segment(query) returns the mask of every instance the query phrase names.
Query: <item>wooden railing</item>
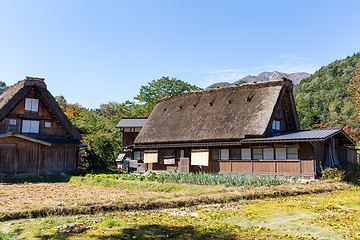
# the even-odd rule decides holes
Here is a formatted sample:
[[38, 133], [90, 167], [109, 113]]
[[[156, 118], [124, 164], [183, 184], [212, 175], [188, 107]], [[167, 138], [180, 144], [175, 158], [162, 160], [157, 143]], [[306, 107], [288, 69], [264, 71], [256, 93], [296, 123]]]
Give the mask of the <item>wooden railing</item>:
[[232, 172], [248, 174], [265, 175], [287, 175], [291, 176], [293, 175], [303, 177], [313, 178], [316, 174], [315, 169], [315, 164], [314, 160], [219, 160], [220, 173], [227, 173]]

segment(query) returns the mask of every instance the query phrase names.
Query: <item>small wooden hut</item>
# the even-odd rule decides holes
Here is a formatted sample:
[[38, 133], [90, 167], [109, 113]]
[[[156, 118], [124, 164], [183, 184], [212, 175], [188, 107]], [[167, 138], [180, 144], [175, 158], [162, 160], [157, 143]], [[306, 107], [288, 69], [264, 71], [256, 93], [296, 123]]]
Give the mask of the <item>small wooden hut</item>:
[[226, 173], [231, 172], [250, 174], [295, 175], [305, 178], [314, 178], [326, 164], [335, 164], [339, 161], [345, 161], [356, 162], [356, 150], [350, 147], [356, 144], [342, 129], [300, 130], [293, 94], [293, 84], [291, 80], [284, 78], [282, 80], [259, 83], [247, 84], [183, 93], [160, 99], [136, 139], [134, 149], [144, 151], [144, 161], [147, 165], [147, 170], [164, 171], [174, 170], [181, 171], [202, 171]]
[[47, 88], [43, 78], [37, 78], [28, 77], [12, 86], [0, 95], [0, 174], [53, 174], [65, 172], [69, 172], [77, 168], [78, 156], [79, 147], [85, 145], [79, 141], [82, 137], [78, 129], [73, 126]]

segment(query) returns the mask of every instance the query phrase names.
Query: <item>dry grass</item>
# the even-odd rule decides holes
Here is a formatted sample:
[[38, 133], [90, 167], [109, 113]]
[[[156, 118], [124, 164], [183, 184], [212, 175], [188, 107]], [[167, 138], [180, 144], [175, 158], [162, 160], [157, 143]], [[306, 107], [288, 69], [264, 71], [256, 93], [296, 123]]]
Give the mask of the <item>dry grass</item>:
[[[182, 184], [171, 184], [149, 183], [156, 185], [153, 189], [158, 189], [158, 192], [149, 190], [149, 184], [119, 181], [119, 188], [116, 184], [111, 187], [88, 185], [92, 182], [85, 182], [88, 184], [72, 183], [35, 183], [13, 184], [0, 184], [1, 209], [0, 216], [0, 221], [4, 221], [12, 219], [53, 215], [91, 214], [102, 212], [132, 210], [169, 208], [191, 206], [202, 204], [231, 202], [246, 199], [253, 199], [272, 198], [282, 196], [290, 196], [311, 193], [318, 193], [350, 188], [349, 184], [336, 182], [320, 182], [305, 184], [291, 184], [278, 186], [260, 187], [245, 187], [239, 188], [233, 187], [217, 186], [212, 189], [211, 186], [202, 186]], [[171, 189], [175, 191], [163, 192], [162, 189]], [[124, 189], [124, 185], [134, 189]], [[190, 189], [185, 193], [184, 188]], [[207, 188], [206, 192], [201, 188]], [[194, 189], [197, 191], [190, 191]]]
[[17, 209], [31, 209], [46, 206], [58, 206], [76, 203], [105, 202], [118, 201], [119, 199], [128, 200], [141, 196], [151, 196], [155, 194], [151, 192], [145, 192], [141, 190], [125, 189], [121, 189], [110, 187], [70, 183], [35, 183], [13, 184], [6, 184], [0, 183], [0, 196], [1, 200], [0, 205], [0, 209], [6, 211]]

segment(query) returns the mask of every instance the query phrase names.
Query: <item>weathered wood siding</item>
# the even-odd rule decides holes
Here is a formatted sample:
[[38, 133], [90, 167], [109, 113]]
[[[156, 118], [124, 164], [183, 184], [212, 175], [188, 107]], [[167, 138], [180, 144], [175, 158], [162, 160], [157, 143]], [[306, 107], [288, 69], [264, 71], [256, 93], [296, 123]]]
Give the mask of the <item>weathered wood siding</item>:
[[66, 146], [52, 147], [41, 145], [41, 144], [14, 137], [9, 137], [0, 139], [0, 173], [9, 174], [48, 174], [65, 172], [69, 172], [77, 168], [77, 162], [78, 148], [74, 146]]
[[[233, 173], [263, 175], [277, 175], [300, 176], [304, 178], [315, 178], [316, 174], [316, 160], [313, 155], [313, 146], [309, 143], [299, 143], [298, 159], [276, 160], [231, 160], [214, 160], [209, 157], [209, 166], [199, 166], [189, 165], [189, 171], [194, 172], [201, 171], [208, 172]], [[180, 159], [176, 156], [175, 164], [167, 165], [162, 163], [162, 150], [159, 150], [159, 163], [148, 164], [148, 170], [159, 171], [168, 171], [172, 170], [181, 171], [181, 164]], [[191, 164], [190, 153], [190, 149], [185, 149], [185, 157], [190, 158], [189, 164]]]
[[[38, 117], [38, 116], [48, 118], [39, 120], [39, 133], [25, 133], [28, 135], [36, 135], [48, 137], [60, 137], [65, 136], [63, 132], [56, 121], [54, 120], [49, 112], [40, 100], [35, 93], [31, 92], [23, 99], [20, 102], [12, 111], [8, 113], [6, 117], [0, 123], [0, 133], [13, 132], [18, 133], [22, 133], [22, 124], [24, 119], [19, 117], [19, 115], [26, 115]], [[29, 98], [39, 99], [39, 103], [38, 112], [25, 111], [25, 98]], [[16, 119], [16, 125], [10, 125], [10, 119]], [[45, 127], [45, 122], [50, 122], [52, 127]]]

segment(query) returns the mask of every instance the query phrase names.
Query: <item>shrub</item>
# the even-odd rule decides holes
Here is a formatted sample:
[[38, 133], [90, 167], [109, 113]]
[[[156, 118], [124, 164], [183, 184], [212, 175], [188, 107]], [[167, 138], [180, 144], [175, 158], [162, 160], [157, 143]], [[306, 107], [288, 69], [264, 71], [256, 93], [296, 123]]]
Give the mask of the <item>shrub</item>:
[[339, 167], [336, 167], [332, 168], [326, 168], [322, 173], [322, 178], [325, 180], [333, 180], [342, 181], [344, 180], [346, 175], [345, 171], [339, 168]]

